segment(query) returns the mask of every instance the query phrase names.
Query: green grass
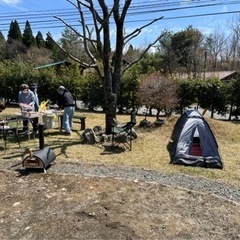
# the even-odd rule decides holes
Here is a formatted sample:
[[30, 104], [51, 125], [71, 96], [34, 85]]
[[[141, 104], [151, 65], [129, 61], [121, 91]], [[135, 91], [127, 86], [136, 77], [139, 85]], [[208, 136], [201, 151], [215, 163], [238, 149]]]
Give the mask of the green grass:
[[[142, 116], [137, 116], [137, 123], [135, 127], [138, 137], [133, 142], [133, 146], [132, 151], [125, 150], [124, 147], [110, 151], [110, 143], [104, 143], [92, 145], [82, 144], [81, 139], [81, 135], [83, 131], [76, 131], [70, 136], [65, 136], [58, 131], [58, 129], [45, 130], [45, 146], [51, 148], [57, 156], [56, 163], [61, 162], [86, 163], [97, 164], [120, 165], [138, 167], [146, 169], [151, 169], [171, 174], [178, 173], [193, 175], [230, 182], [238, 184], [240, 181], [240, 163], [239, 159], [240, 139], [240, 125], [236, 122], [230, 122], [206, 118], [217, 140], [224, 164], [224, 170], [202, 168], [198, 167], [187, 167], [169, 164], [170, 159], [167, 147], [174, 125], [178, 117], [171, 117], [167, 119], [164, 126], [156, 128], [139, 128], [139, 122], [145, 118]], [[0, 153], [3, 158], [13, 159], [21, 157], [27, 147], [37, 151], [39, 147], [38, 139], [27, 141], [22, 139], [21, 144], [23, 148], [19, 149], [17, 144], [12, 141], [8, 144], [8, 148], [6, 152], [2, 151], [0, 146]], [[92, 128], [98, 125], [104, 127], [105, 114], [97, 113], [87, 113], [76, 112], [77, 115], [82, 115], [86, 116], [86, 128]], [[130, 115], [119, 115], [117, 118], [119, 122], [126, 122], [130, 120]], [[6, 109], [2, 114], [7, 114], [19, 110], [13, 109]], [[148, 117], [147, 119], [152, 122], [155, 120], [155, 117]], [[79, 125], [74, 127], [79, 129]], [[1, 140], [0, 144], [4, 144]]]

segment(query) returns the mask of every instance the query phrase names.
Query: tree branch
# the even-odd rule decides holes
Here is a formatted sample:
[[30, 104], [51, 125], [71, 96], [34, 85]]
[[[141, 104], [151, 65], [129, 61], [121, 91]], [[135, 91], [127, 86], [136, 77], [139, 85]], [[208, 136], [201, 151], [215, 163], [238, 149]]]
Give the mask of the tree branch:
[[[82, 2], [78, 1], [78, 11], [79, 11], [82, 24], [83, 37], [85, 50], [87, 54], [94, 63], [98, 62], [97, 61], [96, 59], [90, 51], [87, 43], [86, 30], [84, 14], [81, 7], [81, 3]], [[92, 42], [92, 39], [91, 40]]]
[[101, 55], [96, 46], [97, 41], [96, 40], [92, 41], [91, 35], [92, 37], [92, 30], [91, 32], [88, 26], [86, 26], [86, 31], [87, 29], [88, 35], [90, 40], [89, 41], [96, 54], [97, 54], [100, 59], [101, 57]]
[[94, 64], [89, 64], [82, 61], [75, 57], [71, 54], [70, 54], [55, 41], [49, 31], [47, 34], [48, 38], [49, 36], [53, 42], [59, 49], [65, 53], [73, 60], [79, 63], [82, 67], [89, 68], [94, 68], [98, 65]]
[[[73, 30], [76, 34], [82, 38], [83, 38], [85, 37], [81, 34], [75, 29], [60, 17], [56, 16], [53, 17], [59, 20], [63, 23], [65, 23], [63, 24]], [[90, 41], [92, 39], [88, 39], [88, 38], [86, 39]]]
[[97, 43], [97, 47], [95, 47], [95, 51], [97, 50], [98, 55], [101, 57], [103, 52], [101, 41], [101, 37], [100, 34], [101, 30], [98, 27], [98, 23], [99, 21], [102, 27], [102, 22], [103, 22], [101, 18], [99, 16], [94, 7], [93, 1], [89, 1], [90, 5], [89, 7], [89, 11], [92, 13], [94, 25], [96, 36]]
[[123, 22], [126, 16], [128, 9], [131, 4], [132, 0], [126, 0], [122, 11], [121, 17], [121, 21]]
[[101, 31], [106, 23], [107, 23], [107, 20], [108, 22], [110, 17], [112, 14], [113, 10], [112, 8], [108, 15], [102, 22], [101, 27], [100, 26], [99, 31]]
[[147, 24], [142, 26], [142, 27], [136, 29], [131, 33], [126, 36], [125, 36], [124, 40], [128, 42], [129, 40], [127, 39], [131, 38], [130, 39], [134, 38], [131, 36], [135, 35], [135, 36], [139, 35], [142, 30], [143, 29], [162, 19], [163, 17], [164, 16], [158, 18], [153, 20]]
[[[89, 10], [91, 13], [93, 9], [94, 13], [94, 14], [97, 19], [99, 22], [102, 21], [102, 20], [98, 13], [94, 8], [92, 9], [91, 10], [91, 5], [93, 5], [93, 1], [91, 0], [84, 0], [90, 4], [90, 6], [86, 4], [79, 0], [77, 0], [79, 4], [80, 4], [85, 7], [89, 9]], [[71, 0], [66, 0], [69, 1]]]
[[129, 38], [126, 40], [125, 38], [124, 45], [125, 45], [129, 42], [134, 38], [138, 36], [141, 32], [140, 30], [139, 32], [137, 32], [134, 34]]
[[103, 75], [102, 75], [100, 70], [97, 64], [96, 63], [92, 64], [89, 64], [82, 61], [75, 57], [71, 54], [69, 53], [56, 42], [53, 38], [49, 32], [48, 31], [47, 35], [60, 50], [62, 51], [73, 60], [78, 63], [79, 63], [81, 67], [86, 68], [94, 68], [100, 77], [103, 78]]
[[[88, 5], [83, 2], [78, 0], [78, 5], [74, 4], [71, 0], [66, 0], [69, 2], [77, 8], [77, 9], [80, 13], [81, 19], [79, 21], [82, 26], [85, 27], [88, 33], [88, 37], [87, 39], [86, 35], [81, 35], [82, 38], [86, 38], [91, 44], [91, 45], [98, 56], [101, 56], [102, 52], [102, 49], [98, 49], [96, 46], [96, 45], [99, 41], [100, 37], [98, 33], [99, 31], [100, 33], [100, 28], [99, 30], [97, 24], [96, 20], [101, 23], [103, 22], [103, 21], [97, 12], [94, 8], [93, 2], [90, 0], [85, 0], [91, 5]], [[91, 31], [90, 31], [88, 26], [86, 25], [85, 24], [84, 18], [81, 15], [81, 14], [83, 15], [81, 8], [81, 5], [85, 7], [91, 12], [93, 17], [95, 30], [97, 38], [97, 40], [93, 40], [91, 37]], [[90, 50], [89, 53], [87, 53], [89, 56], [90, 52]], [[94, 44], [95, 42], [96, 44]], [[85, 51], [87, 52], [87, 50]]]
[[123, 69], [122, 73], [123, 75], [126, 71], [128, 69], [135, 64], [141, 60], [151, 47], [155, 45], [157, 41], [158, 42], [165, 34], [164, 33], [160, 35], [154, 42], [150, 43], [147, 47], [142, 53], [139, 58], [132, 62]]

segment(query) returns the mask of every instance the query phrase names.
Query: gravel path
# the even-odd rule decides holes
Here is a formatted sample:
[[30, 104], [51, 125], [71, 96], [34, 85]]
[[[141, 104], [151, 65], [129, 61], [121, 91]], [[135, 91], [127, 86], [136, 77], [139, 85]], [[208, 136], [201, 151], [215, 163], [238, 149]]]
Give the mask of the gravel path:
[[225, 183], [204, 178], [196, 177], [180, 174], [173, 174], [171, 175], [152, 170], [146, 170], [138, 168], [119, 166], [94, 165], [84, 164], [62, 163], [58, 163], [51, 166], [48, 171], [49, 172], [65, 174], [80, 174], [85, 176], [98, 177], [111, 177], [119, 179], [123, 179], [133, 181], [144, 181], [148, 182], [159, 183], [170, 186], [174, 187], [178, 187], [201, 192], [206, 193], [214, 194], [221, 197], [240, 203], [240, 188]]
[[[63, 163], [59, 162], [52, 165], [47, 171], [48, 173], [65, 174], [79, 174], [84, 176], [97, 177], [112, 177], [118, 179], [122, 179], [136, 182], [141, 181], [156, 183], [160, 183], [166, 185], [174, 187], [181, 188], [205, 193], [214, 194], [221, 197], [240, 203], [240, 187], [209, 179], [205, 178], [197, 177], [181, 174], [167, 174], [152, 170], [147, 170], [139, 168], [120, 166], [110, 166], [97, 164], [75, 163]], [[19, 161], [14, 165], [11, 161], [11, 165], [8, 161], [0, 161], [0, 169], [15, 170], [22, 169], [22, 165]]]

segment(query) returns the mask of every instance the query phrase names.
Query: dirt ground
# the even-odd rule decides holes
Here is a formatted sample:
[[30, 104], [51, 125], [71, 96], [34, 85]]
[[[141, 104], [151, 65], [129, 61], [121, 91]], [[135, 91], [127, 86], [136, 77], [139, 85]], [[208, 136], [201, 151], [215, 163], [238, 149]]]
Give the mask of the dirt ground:
[[199, 239], [203, 240], [226, 239], [240, 239], [240, 208], [239, 204], [208, 194], [203, 194], [187, 190], [174, 188], [155, 183], [149, 183], [137, 181], [130, 181], [112, 178], [100, 177], [91, 177], [79, 175], [67, 175], [51, 173], [32, 173], [25, 176], [19, 172], [0, 170], [0, 197], [1, 201], [0, 218], [0, 239], [32, 239], [82, 239], [86, 240], [97, 239], [107, 239], [111, 240], [126, 239]]

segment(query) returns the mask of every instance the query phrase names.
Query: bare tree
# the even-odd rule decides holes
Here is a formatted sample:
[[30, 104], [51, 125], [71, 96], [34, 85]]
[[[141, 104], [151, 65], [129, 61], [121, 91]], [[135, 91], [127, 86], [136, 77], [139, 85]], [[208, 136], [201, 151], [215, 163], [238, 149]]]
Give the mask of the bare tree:
[[148, 108], [153, 108], [157, 109], [157, 113], [156, 118], [158, 119], [161, 111], [164, 111], [166, 115], [170, 115], [174, 109], [178, 106], [178, 100], [177, 96], [178, 86], [177, 82], [170, 76], [168, 77], [164, 76], [159, 72], [155, 72], [149, 75], [141, 81], [139, 89], [137, 93], [137, 96], [140, 103]]
[[[55, 43], [72, 59], [77, 62], [82, 66], [86, 68], [94, 68], [102, 80], [105, 94], [105, 117], [106, 133], [110, 133], [113, 121], [116, 116], [117, 96], [118, 93], [122, 75], [129, 67], [138, 62], [151, 47], [158, 42], [161, 36], [157, 37], [156, 40], [147, 46], [139, 57], [125, 66], [123, 66], [123, 49], [130, 41], [141, 33], [143, 29], [162, 19], [162, 17], [157, 18], [128, 34], [125, 34], [125, 28], [124, 26], [127, 13], [132, 2], [132, 0], [125, 0], [122, 5], [121, 0], [113, 0], [113, 6], [109, 7], [105, 0], [75, 0], [77, 1], [66, 0], [74, 6], [79, 13], [81, 30], [77, 30], [61, 18], [57, 16], [54, 16], [79, 35], [83, 40], [85, 50], [91, 62], [84, 62], [71, 55], [56, 42]], [[116, 46], [114, 51], [111, 50], [110, 23], [115, 25], [115, 30]], [[89, 16], [89, 12], [91, 16], [93, 28], [91, 30], [88, 23], [87, 25], [85, 15]], [[53, 39], [50, 33], [47, 34]]]
[[231, 22], [230, 23], [230, 27], [232, 31], [231, 46], [231, 51], [232, 65], [232, 69], [237, 69], [239, 66], [240, 48], [240, 25], [239, 27], [240, 19], [240, 14], [233, 17]]
[[209, 55], [208, 58], [210, 59], [208, 60], [212, 62], [212, 70], [214, 71], [219, 70], [217, 65], [218, 61], [222, 55], [223, 54], [224, 46], [226, 43], [226, 38], [224, 32], [222, 32], [218, 27], [210, 36], [206, 38], [206, 49]]

